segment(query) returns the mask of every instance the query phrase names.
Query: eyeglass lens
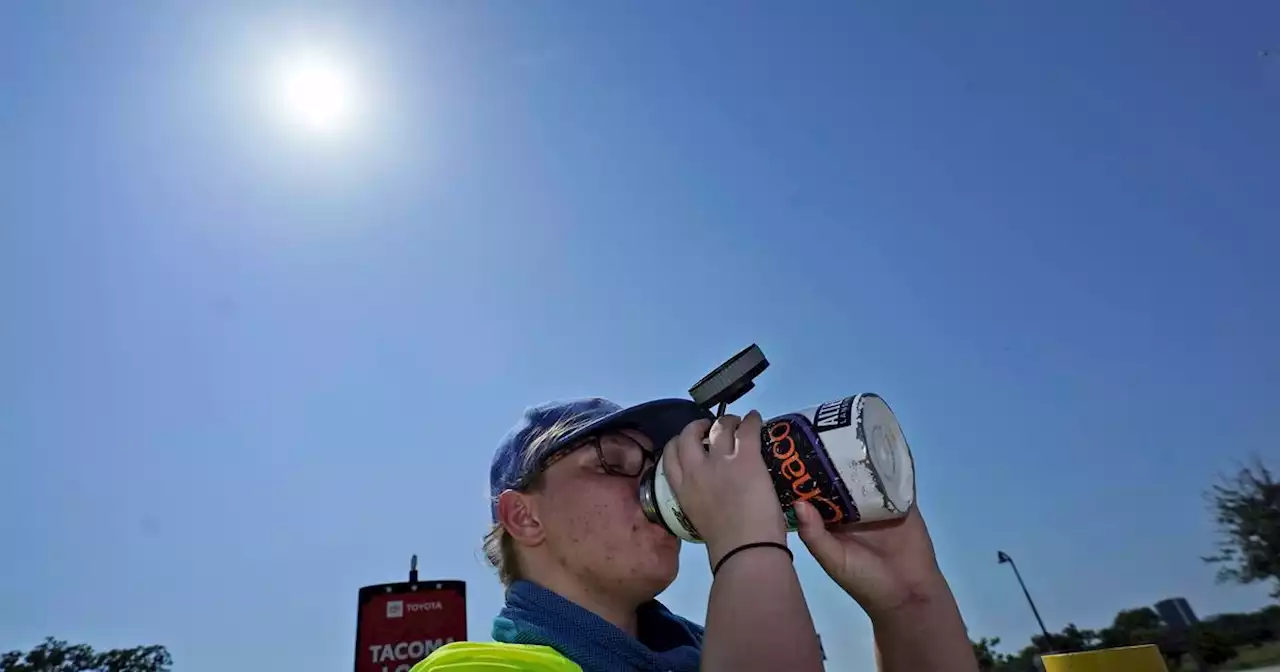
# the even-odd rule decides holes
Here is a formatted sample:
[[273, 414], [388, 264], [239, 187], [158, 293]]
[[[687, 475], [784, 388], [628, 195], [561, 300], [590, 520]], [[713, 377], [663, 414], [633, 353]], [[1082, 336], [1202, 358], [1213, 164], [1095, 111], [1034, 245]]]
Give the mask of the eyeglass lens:
[[622, 432], [611, 432], [600, 437], [596, 440], [598, 453], [602, 464], [608, 472], [622, 476], [633, 477], [638, 476], [643, 470], [649, 454], [636, 440]]

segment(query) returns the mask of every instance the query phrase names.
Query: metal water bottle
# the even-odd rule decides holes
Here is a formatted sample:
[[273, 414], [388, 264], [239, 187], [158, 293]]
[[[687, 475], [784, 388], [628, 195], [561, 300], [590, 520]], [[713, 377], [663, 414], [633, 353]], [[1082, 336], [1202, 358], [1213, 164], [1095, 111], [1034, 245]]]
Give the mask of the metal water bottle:
[[[761, 434], [762, 453], [790, 530], [798, 526], [792, 505], [797, 501], [809, 501], [820, 513], [829, 528], [903, 518], [915, 501], [915, 476], [912, 456], [897, 419], [887, 404], [876, 394], [865, 393], [839, 399], [769, 419], [764, 423]], [[768, 366], [762, 354], [754, 344], [691, 389], [695, 402], [720, 405], [720, 412], [754, 385], [749, 380]], [[682, 539], [700, 543], [702, 539], [681, 508], [667, 480], [665, 454], [641, 479], [640, 502], [647, 517]]]

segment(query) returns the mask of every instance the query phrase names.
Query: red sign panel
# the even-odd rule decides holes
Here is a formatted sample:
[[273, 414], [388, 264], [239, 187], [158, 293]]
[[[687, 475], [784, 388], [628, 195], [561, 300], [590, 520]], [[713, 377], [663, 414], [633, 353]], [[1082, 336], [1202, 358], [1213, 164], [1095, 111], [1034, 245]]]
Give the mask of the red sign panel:
[[354, 672], [407, 672], [418, 662], [446, 643], [466, 640], [466, 608], [465, 583], [461, 581], [419, 581], [411, 583], [384, 584], [364, 587], [359, 592], [355, 661]]

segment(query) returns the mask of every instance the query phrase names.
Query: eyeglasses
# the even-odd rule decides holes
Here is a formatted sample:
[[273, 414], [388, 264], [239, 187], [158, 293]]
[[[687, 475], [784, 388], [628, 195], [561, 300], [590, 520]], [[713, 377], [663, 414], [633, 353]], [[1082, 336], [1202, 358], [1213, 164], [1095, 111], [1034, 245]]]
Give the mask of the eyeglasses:
[[620, 477], [633, 478], [640, 476], [647, 464], [656, 459], [655, 453], [645, 448], [637, 441], [626, 433], [616, 431], [597, 436], [593, 436], [566, 449], [557, 455], [553, 455], [543, 466], [544, 469], [568, 454], [580, 448], [592, 447], [602, 468], [607, 474]]
[[629, 435], [622, 432], [614, 432], [589, 439], [588, 444], [593, 444], [600, 463], [606, 473], [617, 476], [631, 478], [638, 477], [649, 462], [656, 459], [654, 452], [647, 449]]

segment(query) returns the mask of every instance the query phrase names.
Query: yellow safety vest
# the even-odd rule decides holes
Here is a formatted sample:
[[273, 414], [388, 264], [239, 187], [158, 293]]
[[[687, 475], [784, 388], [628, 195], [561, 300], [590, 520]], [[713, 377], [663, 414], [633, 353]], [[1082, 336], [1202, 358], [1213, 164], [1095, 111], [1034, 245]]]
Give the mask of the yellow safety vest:
[[415, 665], [410, 672], [582, 672], [581, 667], [552, 648], [546, 646], [502, 643], [496, 642], [455, 642], [443, 646]]

